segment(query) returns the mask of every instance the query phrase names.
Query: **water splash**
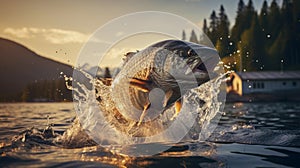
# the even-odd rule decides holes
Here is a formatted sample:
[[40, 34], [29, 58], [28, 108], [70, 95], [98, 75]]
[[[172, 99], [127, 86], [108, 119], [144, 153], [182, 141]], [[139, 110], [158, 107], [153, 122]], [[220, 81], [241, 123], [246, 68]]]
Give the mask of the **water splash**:
[[[79, 72], [87, 79], [86, 82], [94, 87], [89, 87], [82, 83], [76, 82], [72, 86], [68, 85], [68, 88], [73, 90], [75, 106], [82, 129], [86, 131], [88, 135], [98, 143], [102, 145], [129, 145], [143, 143], [165, 142], [169, 142], [177, 136], [179, 131], [187, 132], [187, 134], [182, 137], [183, 141], [202, 141], [209, 137], [212, 132], [217, 125], [218, 121], [221, 116], [221, 112], [220, 112], [224, 105], [225, 92], [221, 92], [225, 87], [226, 76], [229, 72], [223, 74], [196, 88], [189, 90], [183, 97], [182, 111], [189, 112], [184, 114], [180, 112], [178, 116], [175, 115], [175, 107], [172, 106], [167, 109], [155, 119], [149, 122], [145, 122], [138, 127], [135, 127], [136, 121], [125, 117], [118, 111], [111, 95], [111, 90], [110, 81], [103, 79], [96, 79], [91, 77], [87, 72], [80, 70]], [[193, 103], [193, 107], [189, 105]], [[188, 123], [185, 121], [191, 121]], [[65, 79], [70, 80], [70, 78]]]

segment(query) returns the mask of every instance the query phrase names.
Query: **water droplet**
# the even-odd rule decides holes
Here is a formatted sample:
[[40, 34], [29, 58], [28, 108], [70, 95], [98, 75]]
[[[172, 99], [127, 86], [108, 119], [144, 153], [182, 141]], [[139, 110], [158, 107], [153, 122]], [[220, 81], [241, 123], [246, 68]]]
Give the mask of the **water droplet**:
[[234, 64], [235, 65], [238, 63], [235, 61]]
[[253, 87], [250, 85], [247, 87], [251, 89]]
[[281, 62], [282, 63], [285, 61], [282, 59]]
[[268, 33], [267, 38], [270, 38], [272, 36], [269, 34]]
[[229, 38], [231, 38], [230, 34], [228, 37]]
[[[230, 66], [226, 65], [224, 65], [225, 68], [230, 69]], [[229, 65], [230, 65], [230, 64], [229, 63]]]
[[240, 50], [235, 51], [238, 53], [240, 53]]
[[255, 62], [258, 63], [260, 61], [256, 60]]
[[228, 44], [231, 46], [234, 44], [231, 42]]
[[221, 40], [222, 40], [222, 37], [218, 38]]
[[243, 69], [243, 72], [246, 72], [246, 69]]

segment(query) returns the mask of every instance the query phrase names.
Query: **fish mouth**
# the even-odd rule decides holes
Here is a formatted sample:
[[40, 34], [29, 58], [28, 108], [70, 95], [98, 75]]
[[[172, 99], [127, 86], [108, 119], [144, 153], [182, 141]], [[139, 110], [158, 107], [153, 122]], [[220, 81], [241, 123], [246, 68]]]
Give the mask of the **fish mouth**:
[[[186, 63], [187, 63], [188, 67], [186, 71], [185, 70], [185, 75], [188, 75], [192, 73], [200, 73], [198, 72], [205, 73], [213, 73], [215, 68], [220, 61], [218, 56], [216, 56], [217, 52], [215, 50], [208, 48], [206, 48], [204, 53], [200, 56], [197, 55], [189, 58]], [[199, 52], [199, 53], [204, 51], [203, 50]]]
[[188, 65], [186, 70], [184, 74], [186, 75], [190, 75], [198, 72], [206, 72], [206, 70], [205, 66], [201, 60], [200, 58], [197, 58], [193, 59], [193, 61], [188, 61], [187, 64]]

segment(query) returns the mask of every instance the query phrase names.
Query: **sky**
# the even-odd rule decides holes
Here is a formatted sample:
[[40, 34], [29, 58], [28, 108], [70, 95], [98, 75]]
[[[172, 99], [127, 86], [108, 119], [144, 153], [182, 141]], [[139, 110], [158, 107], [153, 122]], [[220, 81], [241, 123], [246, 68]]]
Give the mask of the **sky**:
[[[134, 12], [151, 11], [160, 11], [175, 14], [185, 18], [201, 28], [204, 17], [208, 19], [213, 9], [218, 12], [221, 4], [223, 4], [232, 26], [236, 15], [238, 0], [109, 0], [50, 0], [46, 1], [36, 0], [2, 0], [0, 7], [0, 37], [12, 40], [22, 44], [40, 55], [69, 64], [74, 65], [77, 61], [81, 50], [93, 33], [102, 26], [114, 19]], [[158, 39], [163, 39], [167, 37], [163, 35], [153, 35], [152, 41], [149, 35], [143, 36], [137, 36], [141, 38], [131, 38], [130, 42], [122, 42], [128, 44], [126, 48], [112, 48], [108, 53], [119, 52], [119, 55], [130, 50], [135, 50], [140, 49], [144, 46]], [[260, 9], [263, 2], [262, 0], [253, 0], [256, 9]], [[107, 43], [100, 38], [94, 40], [99, 46]], [[122, 35], [122, 26], [119, 31], [115, 31], [117, 36]], [[107, 60], [105, 65], [109, 65], [111, 61]], [[139, 27], [139, 21], [133, 25]], [[133, 39], [137, 41], [133, 46]], [[249, 0], [243, 0], [247, 4]], [[269, 5], [271, 0], [268, 0]]]

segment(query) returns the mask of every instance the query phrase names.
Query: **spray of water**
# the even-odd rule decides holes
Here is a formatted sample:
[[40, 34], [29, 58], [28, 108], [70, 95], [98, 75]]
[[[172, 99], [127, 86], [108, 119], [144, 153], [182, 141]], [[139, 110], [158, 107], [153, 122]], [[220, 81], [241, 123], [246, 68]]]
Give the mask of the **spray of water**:
[[[102, 145], [128, 145], [144, 143], [169, 142], [178, 136], [178, 132], [182, 131], [188, 133], [183, 136], [181, 141], [200, 141], [208, 138], [216, 126], [221, 116], [221, 110], [224, 105], [224, 96], [221, 89], [225, 89], [225, 84], [226, 76], [229, 72], [222, 74], [200, 86], [189, 91], [183, 96], [182, 104], [182, 111], [187, 111], [188, 113], [179, 113], [176, 117], [175, 107], [171, 106], [156, 118], [150, 121], [144, 123], [138, 127], [135, 127], [136, 121], [125, 117], [119, 112], [115, 103], [112, 98], [110, 82], [104, 79], [96, 79], [82, 70], [76, 70], [79, 72], [87, 79], [86, 82], [94, 87], [89, 87], [82, 83], [74, 82], [77, 84], [72, 86], [68, 85], [66, 86], [73, 91], [75, 106], [78, 113], [78, 117], [80, 119], [81, 128], [86, 131], [88, 135], [98, 143]], [[66, 81], [72, 80], [71, 78], [65, 77]]]

